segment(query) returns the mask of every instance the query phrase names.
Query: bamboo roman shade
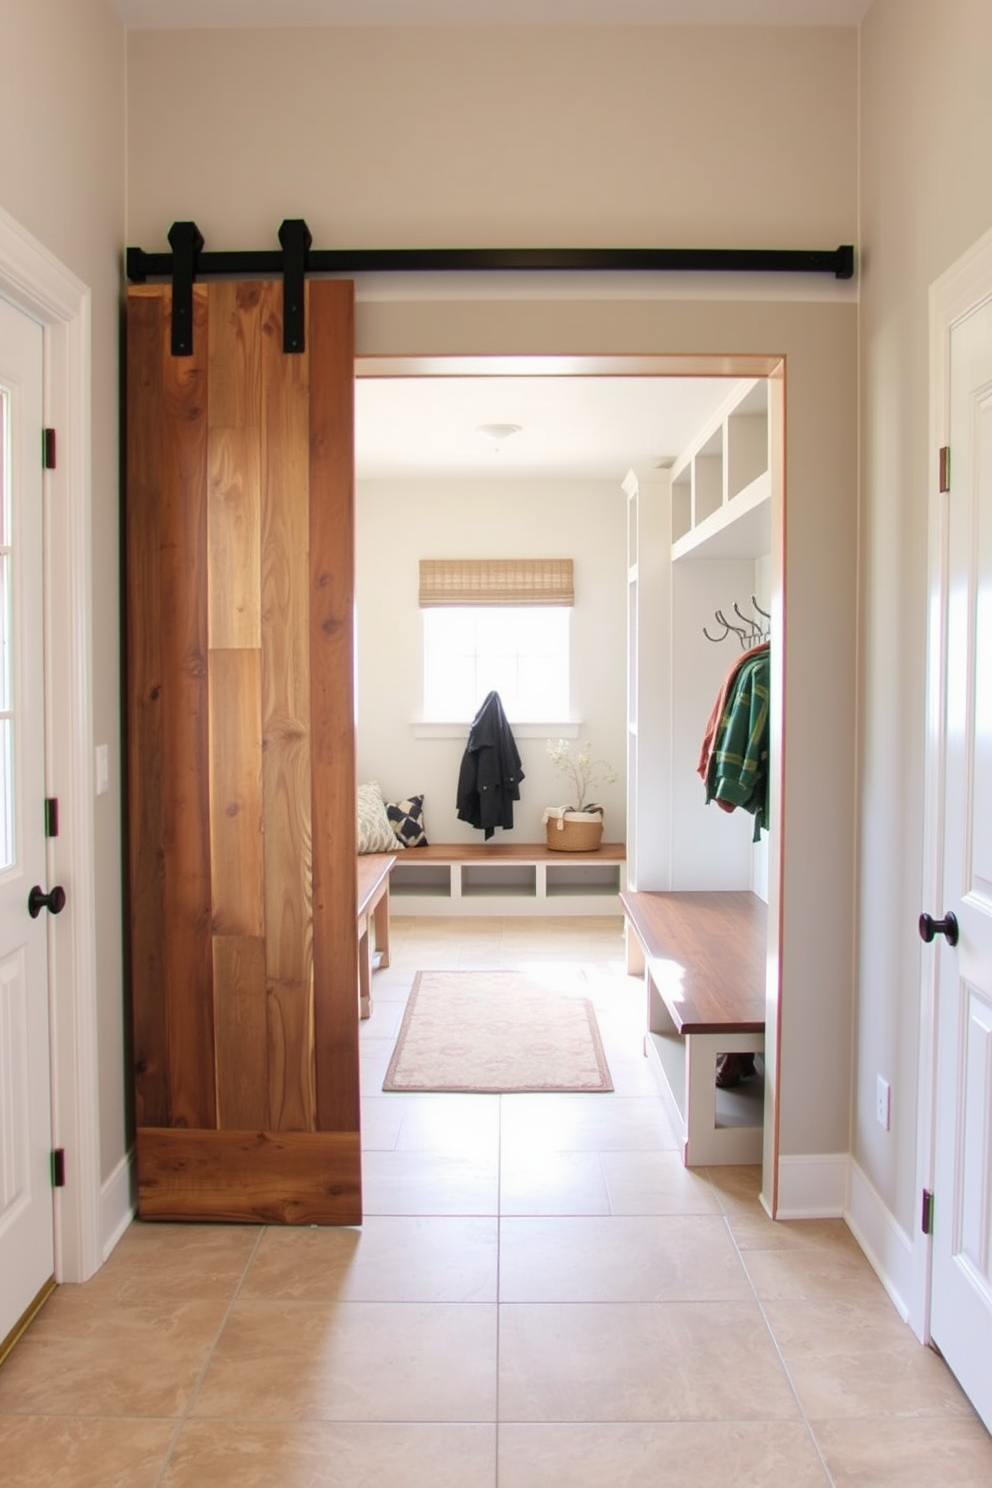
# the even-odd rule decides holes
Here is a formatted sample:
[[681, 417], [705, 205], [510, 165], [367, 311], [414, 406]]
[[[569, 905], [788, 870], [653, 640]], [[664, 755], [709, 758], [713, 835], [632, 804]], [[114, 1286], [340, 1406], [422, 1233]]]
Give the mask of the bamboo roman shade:
[[448, 606], [574, 606], [573, 559], [518, 559], [429, 559], [420, 561], [419, 603], [422, 608]]

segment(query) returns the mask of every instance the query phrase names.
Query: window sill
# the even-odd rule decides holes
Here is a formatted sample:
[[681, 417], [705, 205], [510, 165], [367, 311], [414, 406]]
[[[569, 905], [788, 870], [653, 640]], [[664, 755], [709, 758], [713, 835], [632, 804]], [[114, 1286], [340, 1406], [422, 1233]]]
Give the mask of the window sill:
[[[555, 738], [576, 739], [580, 736], [581, 722], [537, 722], [515, 723], [510, 719], [510, 729], [517, 739], [540, 739]], [[470, 727], [470, 722], [428, 722], [414, 721], [411, 725], [413, 737], [419, 739], [440, 738], [466, 738]]]

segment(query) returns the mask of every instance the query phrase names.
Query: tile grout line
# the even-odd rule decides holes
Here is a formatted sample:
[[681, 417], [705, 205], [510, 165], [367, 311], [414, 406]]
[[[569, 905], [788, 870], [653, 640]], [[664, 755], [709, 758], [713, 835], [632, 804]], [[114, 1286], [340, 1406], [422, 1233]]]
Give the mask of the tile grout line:
[[503, 1213], [502, 1190], [502, 1154], [503, 1108], [504, 1097], [500, 1093], [498, 1100], [496, 1209], [497, 1215], [496, 1296], [495, 1378], [494, 1439], [494, 1488], [499, 1488], [500, 1470], [501, 1405], [500, 1388], [500, 1363], [502, 1291], [502, 1229]]
[[737, 1254], [755, 1302], [799, 1411], [800, 1418], [830, 1488], [836, 1488], [836, 1482], [827, 1464], [812, 1424], [805, 1410], [791, 1371], [786, 1361], [779, 1342], [767, 1314], [730, 1223], [730, 1216], [724, 1212], [724, 1218], [730, 1240]]
[[239, 1297], [248, 1273], [255, 1259], [267, 1226], [262, 1225], [226, 1308], [215, 1337], [195, 1381], [185, 1408], [179, 1417], [159, 1472], [154, 1481], [153, 1488], [160, 1488], [183, 1430], [189, 1420], [207, 1371], [211, 1364], [236, 1302]]

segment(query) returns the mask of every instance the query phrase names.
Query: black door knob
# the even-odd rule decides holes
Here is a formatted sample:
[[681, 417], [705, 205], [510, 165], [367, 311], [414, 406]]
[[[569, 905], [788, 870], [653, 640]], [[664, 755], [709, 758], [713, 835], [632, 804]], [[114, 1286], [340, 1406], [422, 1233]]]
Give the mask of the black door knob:
[[953, 912], [948, 912], [943, 919], [936, 920], [928, 914], [921, 914], [919, 920], [919, 933], [922, 940], [927, 943], [932, 942], [936, 934], [944, 934], [950, 946], [957, 946], [959, 935], [959, 929], [957, 919]]
[[32, 918], [37, 918], [42, 909], [48, 909], [50, 913], [57, 915], [62, 911], [66, 902], [66, 896], [63, 886], [57, 885], [47, 894], [43, 892], [40, 886], [34, 885], [29, 894], [28, 905], [29, 913]]

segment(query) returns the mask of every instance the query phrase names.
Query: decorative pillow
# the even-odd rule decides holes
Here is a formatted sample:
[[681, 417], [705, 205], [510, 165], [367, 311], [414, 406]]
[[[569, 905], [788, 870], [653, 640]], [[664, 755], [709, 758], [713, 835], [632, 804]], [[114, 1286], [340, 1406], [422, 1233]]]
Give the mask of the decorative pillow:
[[395, 803], [387, 803], [385, 809], [396, 839], [402, 847], [411, 848], [429, 845], [425, 830], [423, 806], [424, 795], [420, 794]]
[[375, 781], [359, 785], [357, 789], [357, 853], [362, 854], [396, 851], [397, 840], [387, 815], [379, 784]]

